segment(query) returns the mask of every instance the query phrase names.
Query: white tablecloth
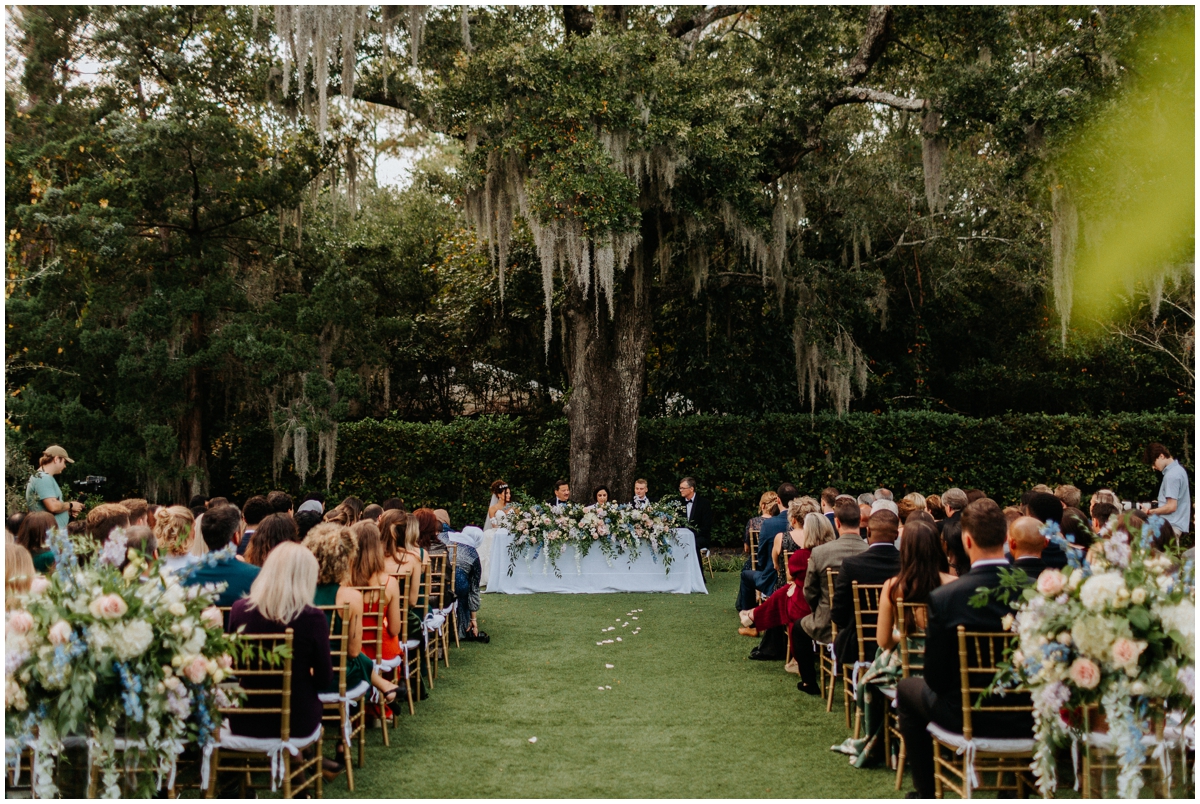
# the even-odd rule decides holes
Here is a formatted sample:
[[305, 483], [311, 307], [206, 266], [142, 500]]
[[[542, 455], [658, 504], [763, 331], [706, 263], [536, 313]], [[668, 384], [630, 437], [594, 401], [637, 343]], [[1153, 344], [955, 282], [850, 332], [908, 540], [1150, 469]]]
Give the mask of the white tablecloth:
[[676, 531], [680, 544], [672, 546], [672, 561], [669, 574], [665, 572], [661, 559], [653, 555], [648, 544], [642, 544], [637, 560], [631, 563], [627, 554], [609, 560], [596, 545], [577, 563], [574, 545], [566, 547], [556, 562], [562, 577], [556, 577], [553, 566], [540, 554], [536, 559], [522, 555], [516, 559], [512, 576], [508, 576], [509, 560], [508, 548], [512, 540], [507, 529], [496, 530], [493, 541], [487, 589], [488, 593], [524, 594], [549, 592], [556, 593], [670, 592], [675, 593], [707, 593], [703, 575], [695, 556], [694, 535], [690, 530], [681, 528]]

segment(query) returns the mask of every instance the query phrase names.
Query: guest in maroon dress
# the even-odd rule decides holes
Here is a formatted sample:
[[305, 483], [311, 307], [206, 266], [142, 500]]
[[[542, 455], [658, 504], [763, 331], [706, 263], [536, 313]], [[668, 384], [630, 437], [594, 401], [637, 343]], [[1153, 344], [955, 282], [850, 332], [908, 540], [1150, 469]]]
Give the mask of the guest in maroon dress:
[[[333, 676], [327, 622], [323, 613], [312, 606], [319, 566], [311, 552], [295, 542], [285, 542], [271, 550], [247, 597], [234, 602], [229, 619], [229, 631], [250, 634], [280, 634], [290, 627], [293, 631], [293, 644], [290, 737], [303, 738], [315, 732], [321, 721], [323, 706], [317, 694], [328, 687]], [[234, 714], [229, 717], [230, 729], [234, 734], [252, 737], [279, 737], [281, 724], [278, 717]], [[279, 683], [264, 677], [248, 676], [240, 682], [247, 689], [275, 686]], [[255, 696], [254, 707], [278, 706], [279, 697]]]
[[789, 505], [789, 517], [793, 525], [793, 531], [784, 534], [785, 550], [792, 542], [795, 547], [788, 559], [788, 567], [792, 580], [775, 591], [755, 609], [741, 612], [742, 625], [762, 631], [785, 624], [791, 633], [792, 658], [796, 659], [801, 679], [798, 689], [811, 694], [819, 694], [816, 677], [814, 645], [803, 629], [794, 629], [793, 625], [811, 612], [803, 592], [804, 584], [812, 549], [833, 539], [834, 534], [827, 518], [817, 513], [808, 513], [801, 524], [793, 514], [793, 505], [797, 509], [794, 513], [799, 514], [800, 504], [798, 500]]

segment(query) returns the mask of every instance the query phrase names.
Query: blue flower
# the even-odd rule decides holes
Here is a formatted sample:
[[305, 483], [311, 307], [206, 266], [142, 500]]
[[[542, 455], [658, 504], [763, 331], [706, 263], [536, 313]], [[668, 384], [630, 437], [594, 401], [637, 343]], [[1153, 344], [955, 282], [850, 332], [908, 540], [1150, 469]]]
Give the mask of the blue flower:
[[115, 662], [114, 665], [120, 677], [123, 689], [122, 696], [127, 716], [135, 722], [142, 722], [144, 718], [144, 711], [139, 696], [143, 688], [141, 677], [130, 672], [128, 665], [121, 662]]

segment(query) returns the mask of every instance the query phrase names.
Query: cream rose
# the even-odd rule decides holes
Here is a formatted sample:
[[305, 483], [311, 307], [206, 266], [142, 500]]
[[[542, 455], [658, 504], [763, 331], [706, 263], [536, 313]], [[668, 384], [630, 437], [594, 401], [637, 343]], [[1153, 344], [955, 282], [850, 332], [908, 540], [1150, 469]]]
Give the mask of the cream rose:
[[1071, 665], [1068, 672], [1069, 677], [1078, 687], [1091, 690], [1097, 687], [1100, 681], [1101, 673], [1095, 662], [1085, 658], [1077, 658]]
[[184, 616], [187, 612], [186, 606], [181, 602], [176, 602], [171, 604], [166, 608], [171, 615], [178, 617]]
[[64, 620], [58, 620], [50, 629], [48, 633], [48, 639], [52, 644], [59, 645], [65, 644], [70, 641], [73, 633], [71, 626]]
[[192, 660], [183, 670], [184, 675], [192, 682], [198, 684], [202, 682], [207, 674], [208, 670], [206, 660], [200, 656], [196, 656]]
[[1145, 645], [1128, 638], [1122, 637], [1113, 642], [1112, 650], [1113, 662], [1118, 667], [1128, 667], [1135, 666]]
[[15, 634], [22, 635], [30, 631], [34, 625], [34, 621], [32, 615], [27, 611], [21, 609], [13, 612], [10, 616], [8, 622], [8, 628]]
[[48, 579], [40, 575], [35, 575], [31, 582], [30, 592], [35, 595], [39, 595], [46, 591], [51, 585]]
[[1037, 589], [1039, 593], [1048, 598], [1053, 598], [1062, 592], [1066, 585], [1067, 579], [1062, 572], [1056, 569], [1046, 569], [1038, 576], [1037, 583]]
[[220, 609], [215, 606], [211, 606], [203, 610], [201, 614], [201, 620], [208, 626], [220, 629], [223, 628], [223, 618]]
[[88, 608], [91, 614], [98, 619], [118, 619], [126, 613], [128, 608], [124, 600], [117, 594], [100, 595], [92, 601]]

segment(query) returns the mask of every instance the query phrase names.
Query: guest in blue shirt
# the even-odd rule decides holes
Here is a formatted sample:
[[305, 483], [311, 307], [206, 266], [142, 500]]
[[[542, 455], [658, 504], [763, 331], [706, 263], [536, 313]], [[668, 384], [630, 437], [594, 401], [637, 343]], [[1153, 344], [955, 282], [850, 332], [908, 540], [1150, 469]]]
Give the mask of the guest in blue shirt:
[[1187, 472], [1163, 444], [1154, 442], [1147, 449], [1146, 458], [1155, 470], [1162, 473], [1162, 480], [1157, 496], [1158, 507], [1147, 505], [1142, 506], [1147, 515], [1160, 515], [1172, 526], [1176, 540], [1181, 534], [1190, 532], [1191, 520], [1191, 504], [1190, 485]]
[[771, 560], [771, 554], [776, 536], [790, 528], [787, 517], [787, 505], [799, 495], [796, 487], [788, 481], [778, 487], [777, 492], [779, 511], [774, 515], [763, 519], [760, 528], [757, 558], [758, 571], [744, 568], [736, 604], [741, 611], [756, 606], [755, 589], [763, 591], [765, 597], [774, 589], [777, 574]]
[[[227, 607], [246, 595], [259, 572], [259, 568], [234, 557], [229, 557], [210, 563], [204, 560], [184, 576], [183, 583], [187, 585], [225, 583], [226, 587], [216, 600], [218, 606]], [[204, 513], [201, 523], [201, 533], [210, 553], [222, 550], [232, 543], [236, 545], [240, 540], [242, 532], [242, 516], [238, 508], [232, 505], [223, 505]]]

